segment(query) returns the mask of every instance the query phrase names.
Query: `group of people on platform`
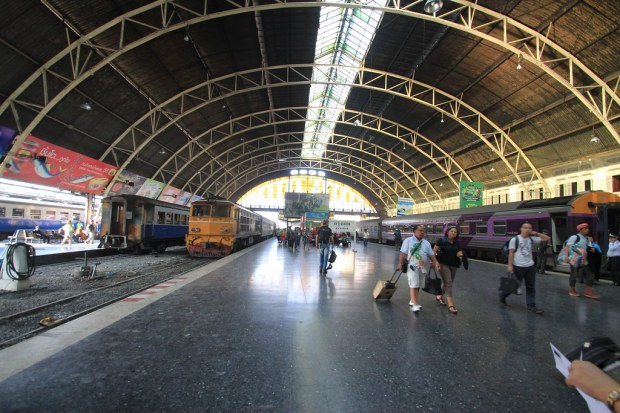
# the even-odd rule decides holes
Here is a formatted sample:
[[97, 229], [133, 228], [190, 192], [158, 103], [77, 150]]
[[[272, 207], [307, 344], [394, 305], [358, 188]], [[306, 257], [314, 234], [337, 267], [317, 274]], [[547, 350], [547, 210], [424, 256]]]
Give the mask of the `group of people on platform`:
[[[61, 245], [69, 244], [70, 246], [72, 242], [81, 242], [89, 244], [92, 244], [96, 235], [96, 226], [93, 220], [85, 227], [80, 221], [73, 224], [68, 221], [58, 230], [58, 234], [62, 237]], [[52, 240], [53, 236], [44, 231], [41, 230], [40, 226], [36, 226], [32, 233], [42, 239], [44, 243], [48, 243]]]
[[[422, 307], [418, 302], [419, 291], [425, 281], [427, 273], [431, 267], [440, 275], [443, 282], [441, 295], [436, 295], [438, 304], [447, 305], [450, 313], [457, 314], [452, 288], [458, 270], [462, 265], [467, 268], [466, 256], [459, 243], [459, 229], [455, 226], [448, 227], [443, 236], [433, 246], [425, 239], [426, 231], [424, 225], [414, 225], [413, 236], [405, 239], [400, 247], [398, 270], [406, 273], [410, 289], [410, 298], [409, 305], [413, 313], [418, 313]], [[509, 252], [507, 270], [515, 275], [519, 283], [525, 282], [527, 309], [533, 313], [541, 315], [545, 312], [535, 304], [535, 280], [537, 270], [544, 273], [545, 263], [537, 267], [533, 255], [533, 248], [538, 245], [540, 256], [544, 258], [550, 239], [546, 231], [540, 232], [534, 231], [529, 221], [521, 224], [520, 233], [510, 240], [508, 246]], [[620, 385], [602, 370], [590, 362], [577, 360], [573, 362], [569, 368], [566, 384], [571, 387], [577, 387], [593, 397], [606, 403], [612, 411], [620, 412]], [[566, 242], [567, 247], [576, 254], [582, 254], [583, 259], [576, 262], [571, 262], [571, 274], [569, 280], [569, 295], [575, 297], [580, 295], [575, 288], [578, 279], [585, 281], [583, 296], [597, 300], [601, 297], [592, 289], [595, 273], [587, 265], [587, 254], [595, 255], [596, 249], [589, 234], [589, 225], [584, 223], [577, 226], [577, 234], [571, 236]], [[317, 241], [320, 251], [320, 275], [325, 276], [328, 269], [328, 259], [333, 238], [333, 234], [326, 219], [317, 232]], [[608, 256], [614, 285], [620, 286], [620, 242], [617, 235], [611, 233], [609, 240]], [[507, 307], [507, 299], [510, 294], [500, 291], [499, 300], [502, 306]], [[364, 230], [364, 245], [367, 246], [368, 231]]]
[[96, 233], [96, 227], [94, 221], [91, 221], [85, 228], [83, 222], [75, 222], [73, 225], [69, 222], [65, 223], [59, 231], [63, 237], [61, 245], [67, 244], [71, 245], [72, 241], [78, 243], [82, 242], [88, 244], [92, 244], [94, 240]]

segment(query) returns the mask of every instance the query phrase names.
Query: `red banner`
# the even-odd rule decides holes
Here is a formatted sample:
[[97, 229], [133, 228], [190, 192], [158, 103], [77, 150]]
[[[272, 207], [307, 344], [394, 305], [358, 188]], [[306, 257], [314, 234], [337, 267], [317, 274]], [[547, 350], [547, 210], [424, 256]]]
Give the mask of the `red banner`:
[[17, 150], [15, 155], [9, 160], [3, 176], [7, 178], [81, 192], [96, 194], [102, 194], [108, 183], [117, 171], [116, 167], [49, 143], [33, 136], [29, 136]]

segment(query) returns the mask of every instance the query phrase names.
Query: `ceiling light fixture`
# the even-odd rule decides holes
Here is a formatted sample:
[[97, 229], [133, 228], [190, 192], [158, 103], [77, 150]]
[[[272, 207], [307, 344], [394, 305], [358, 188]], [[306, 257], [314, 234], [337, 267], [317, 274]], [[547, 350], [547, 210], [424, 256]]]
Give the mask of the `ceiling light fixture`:
[[444, 115], [442, 111], [441, 116], [441, 123], [444, 123]]
[[491, 167], [490, 170], [490, 172], [495, 172], [495, 168], [493, 167]]
[[596, 134], [594, 130], [594, 127], [592, 127], [592, 130], [590, 142], [594, 144], [596, 144], [600, 142], [600, 140]]
[[188, 42], [190, 40], [188, 35], [186, 34], [183, 38], [184, 41]]
[[162, 155], [165, 155], [166, 153], [165, 149], [161, 148], [163, 149], [160, 149], [158, 153]]
[[85, 101], [80, 105], [80, 109], [81, 108], [88, 111], [92, 110], [92, 105], [89, 101]]
[[354, 122], [354, 124], [357, 128], [358, 127], [361, 125], [361, 121], [358, 119], [357, 118]]
[[440, 11], [443, 6], [443, 4], [442, 0], [427, 0], [424, 6], [424, 11], [429, 14], [433, 14], [434, 17], [438, 11]]
[[522, 68], [522, 56], [520, 53], [518, 57], [518, 62], [516, 68], [517, 70], [521, 70]]

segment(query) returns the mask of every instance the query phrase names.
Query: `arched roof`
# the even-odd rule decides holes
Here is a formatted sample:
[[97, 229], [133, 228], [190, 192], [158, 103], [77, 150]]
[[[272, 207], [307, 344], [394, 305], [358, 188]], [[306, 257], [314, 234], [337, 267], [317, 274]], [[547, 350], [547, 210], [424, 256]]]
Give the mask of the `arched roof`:
[[[21, 138], [31, 134], [127, 170], [202, 195], [208, 192], [234, 200], [260, 181], [286, 174], [291, 167], [322, 168], [334, 179], [357, 184], [356, 189], [383, 209], [391, 208], [399, 195], [437, 203], [453, 194], [460, 180], [484, 181], [489, 188], [510, 176], [527, 189], [534, 181], [547, 188], [540, 170], [603, 154], [619, 152], [619, 148], [620, 14], [620, 2], [585, 0], [444, 0], [443, 9], [434, 16], [423, 12], [424, 1], [387, 1], [381, 22], [351, 90], [322, 159], [307, 160], [301, 156], [310, 89], [321, 6], [328, 4], [341, 8], [369, 8], [367, 0], [346, 3], [218, 0], [200, 1], [30, 0], [4, 3], [0, 20], [0, 124], [18, 129]], [[599, 144], [589, 144], [593, 132], [600, 138]], [[330, 65], [321, 69], [338, 71], [346, 67]], [[79, 108], [87, 100], [93, 110]]]

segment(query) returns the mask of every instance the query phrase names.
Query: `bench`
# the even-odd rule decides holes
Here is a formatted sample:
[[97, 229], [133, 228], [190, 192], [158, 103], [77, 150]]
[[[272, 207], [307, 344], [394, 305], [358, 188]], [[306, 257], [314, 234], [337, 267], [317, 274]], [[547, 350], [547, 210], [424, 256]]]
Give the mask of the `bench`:
[[32, 230], [18, 229], [8, 239], [11, 244], [19, 242], [30, 243], [30, 244], [35, 243], [41, 243], [42, 241], [41, 237], [34, 234]]

